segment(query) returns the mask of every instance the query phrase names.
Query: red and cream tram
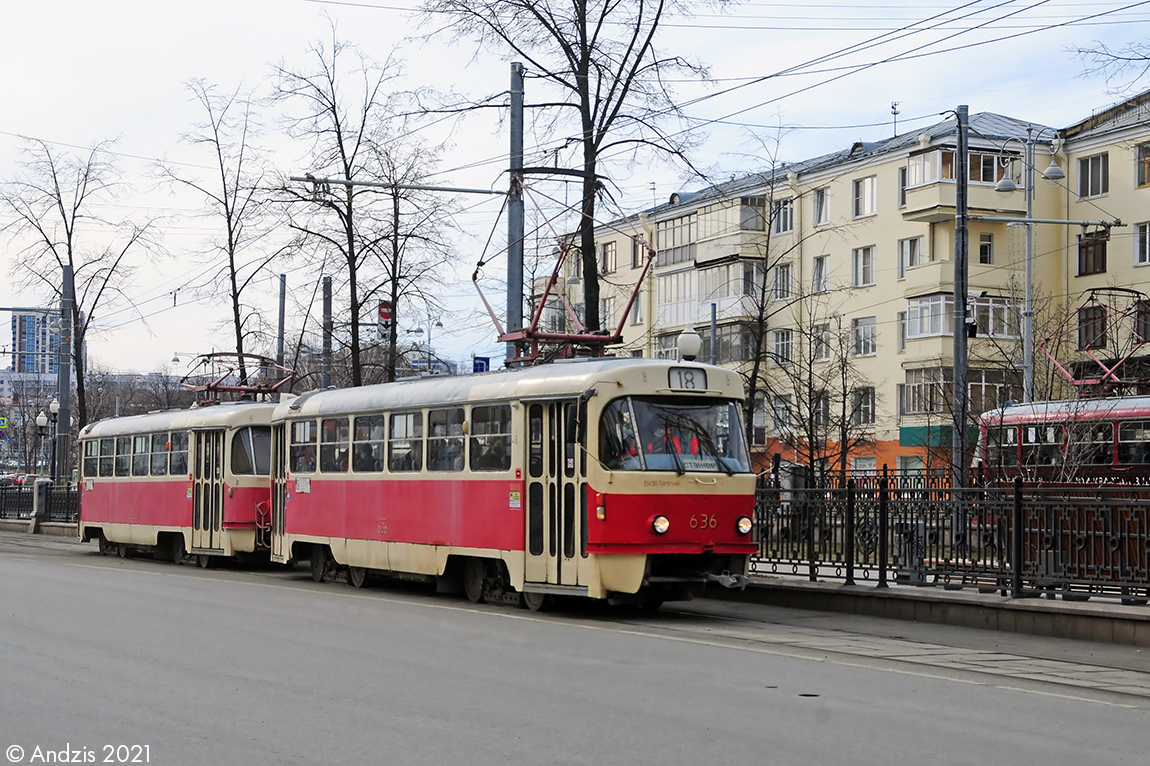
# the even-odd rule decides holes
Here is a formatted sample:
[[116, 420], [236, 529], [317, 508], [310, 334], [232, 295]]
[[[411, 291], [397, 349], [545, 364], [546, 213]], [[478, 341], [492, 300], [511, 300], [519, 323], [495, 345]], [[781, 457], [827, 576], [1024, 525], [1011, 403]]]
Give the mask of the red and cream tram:
[[1010, 405], [981, 414], [979, 423], [980, 437], [975, 463], [982, 462], [990, 472], [1004, 478], [1019, 476], [1030, 479], [1108, 479], [1120, 481], [1143, 481], [1150, 476], [1150, 396], [1133, 396], [1090, 399], [1050, 401]]
[[196, 554], [204, 567], [216, 556], [232, 556], [267, 548], [269, 521], [270, 422], [275, 403], [242, 402], [105, 420], [86, 426], [80, 434], [81, 466], [81, 506], [79, 532], [82, 541], [97, 539], [103, 552], [115, 549], [123, 557], [133, 548], [151, 548], [159, 557], [180, 562], [186, 553]]
[[278, 405], [273, 418], [272, 560], [308, 560], [316, 580], [345, 576], [358, 587], [374, 572], [438, 581], [446, 589], [461, 588], [471, 601], [513, 601], [539, 609], [552, 594], [651, 604], [690, 596], [690, 588], [709, 582], [741, 586], [757, 544], [751, 539], [755, 480], [742, 437], [738, 405], [744, 394], [737, 373], [712, 366], [639, 359], [586, 359], [467, 377], [433, 377], [360, 388], [310, 392]]

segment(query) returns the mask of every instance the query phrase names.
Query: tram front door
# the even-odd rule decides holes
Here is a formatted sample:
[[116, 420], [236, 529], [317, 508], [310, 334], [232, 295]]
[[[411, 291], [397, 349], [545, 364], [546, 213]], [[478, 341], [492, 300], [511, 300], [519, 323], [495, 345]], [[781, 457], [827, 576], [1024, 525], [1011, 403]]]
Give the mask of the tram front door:
[[224, 430], [219, 430], [193, 431], [194, 446], [193, 451], [194, 467], [192, 548], [202, 550], [223, 550], [222, 530], [224, 494], [223, 472], [224, 464]]
[[547, 591], [542, 588], [531, 588], [531, 584], [548, 584], [560, 586], [580, 586], [579, 563], [586, 554], [585, 509], [585, 488], [581, 480], [583, 469], [581, 451], [577, 449], [573, 413], [579, 405], [575, 400], [534, 402], [527, 405], [528, 429], [526, 472], [526, 524], [525, 589]]

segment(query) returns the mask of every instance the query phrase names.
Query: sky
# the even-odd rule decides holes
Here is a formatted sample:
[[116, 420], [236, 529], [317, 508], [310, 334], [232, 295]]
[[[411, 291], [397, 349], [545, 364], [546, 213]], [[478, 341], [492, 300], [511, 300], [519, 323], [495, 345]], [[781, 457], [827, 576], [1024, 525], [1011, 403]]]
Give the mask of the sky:
[[[395, 51], [405, 60], [406, 86], [448, 89], [482, 99], [508, 89], [510, 54], [422, 36], [432, 30], [416, 22], [417, 0], [342, 2], [267, 0], [172, 2], [0, 0], [3, 108], [0, 112], [0, 183], [16, 177], [23, 136], [48, 141], [57, 152], [83, 153], [97, 141], [113, 139], [117, 168], [132, 190], [102, 214], [155, 220], [161, 251], [137, 262], [120, 298], [93, 322], [88, 348], [89, 366], [112, 371], [187, 371], [170, 360], [227, 347], [226, 300], [195, 288], [205, 271], [200, 255], [217, 231], [212, 221], [191, 216], [200, 203], [158, 183], [156, 167], [161, 160], [195, 173], [208, 171], [211, 158], [179, 138], [203, 117], [185, 84], [198, 78], [227, 90], [266, 85], [274, 62], [303, 66], [309, 44], [330, 38], [330, 17], [339, 37], [379, 60]], [[687, 120], [673, 126], [697, 139], [692, 161], [704, 179], [661, 161], [613, 162], [607, 168], [619, 211], [631, 212], [666, 200], [671, 192], [695, 189], [767, 166], [764, 148], [792, 162], [895, 134], [935, 123], [960, 104], [1058, 128], [1072, 124], [1126, 97], [1103, 79], [1085, 76], [1086, 65], [1071, 49], [1101, 41], [1112, 47], [1147, 38], [1150, 2], [989, 1], [894, 0], [879, 4], [833, 1], [821, 3], [756, 2], [694, 5], [695, 14], [668, 17], [659, 47], [708, 65], [712, 83], [676, 83]], [[468, 278], [488, 239], [506, 241], [498, 198], [460, 197], [458, 262], [437, 292], [445, 307], [438, 316], [402, 314], [396, 319], [401, 331], [433, 326], [434, 352], [468, 365], [471, 354], [501, 357], [501, 347]], [[504, 189], [508, 139], [501, 109], [438, 121], [420, 136], [444, 150], [433, 183], [462, 188]], [[18, 288], [14, 280], [15, 241], [0, 231], [1, 306], [44, 306], [49, 296]], [[546, 134], [528, 113], [526, 162], [575, 166], [574, 148], [561, 149], [563, 133]], [[298, 263], [287, 270], [290, 334], [315, 294], [315, 272]], [[306, 173], [304, 149], [280, 136], [273, 121], [265, 137], [273, 165], [284, 176]], [[270, 273], [251, 294], [267, 326], [275, 325], [279, 276]], [[568, 202], [574, 190], [559, 182], [538, 191]], [[541, 95], [527, 72], [526, 102]], [[498, 283], [498, 259], [484, 273]], [[501, 305], [502, 288], [495, 284], [488, 295]], [[561, 231], [574, 228], [571, 220], [555, 222]], [[0, 212], [0, 229], [12, 219]]]

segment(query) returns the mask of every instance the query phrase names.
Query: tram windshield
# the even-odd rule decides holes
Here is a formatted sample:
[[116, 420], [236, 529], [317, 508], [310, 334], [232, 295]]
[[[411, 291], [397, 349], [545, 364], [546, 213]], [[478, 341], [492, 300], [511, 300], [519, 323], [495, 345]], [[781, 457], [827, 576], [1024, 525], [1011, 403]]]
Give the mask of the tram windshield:
[[615, 400], [607, 405], [600, 419], [599, 461], [606, 467], [615, 470], [697, 472], [745, 473], [751, 470], [742, 434], [738, 404], [732, 401], [701, 400], [687, 397], [634, 396]]

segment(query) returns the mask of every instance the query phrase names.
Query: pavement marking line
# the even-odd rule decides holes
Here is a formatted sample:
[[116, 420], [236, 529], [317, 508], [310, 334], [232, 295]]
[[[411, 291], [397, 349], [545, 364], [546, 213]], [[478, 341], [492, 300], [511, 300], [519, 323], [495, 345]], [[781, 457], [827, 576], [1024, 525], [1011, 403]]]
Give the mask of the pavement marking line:
[[[580, 629], [667, 640], [676, 642], [737, 651], [749, 651], [759, 654], [811, 661], [875, 672], [892, 672], [904, 676], [959, 683], [971, 686], [979, 686], [1127, 709], [1140, 709], [1140, 706], [1097, 699], [1058, 692], [1029, 689], [902, 668], [881, 668], [840, 658], [811, 656], [805, 652], [788, 651], [780, 647], [757, 645], [735, 646], [733, 642], [763, 642], [759, 639], [726, 634], [725, 641], [662, 633], [630, 627], [569, 622], [563, 623]], [[393, 597], [377, 593], [337, 592], [332, 589], [328, 595], [346, 599], [371, 600], [400, 605], [469, 612], [478, 615], [556, 625], [557, 621], [533, 613], [521, 614], [499, 611], [472, 604], [438, 604]], [[171, 571], [154, 572], [103, 565], [63, 562], [67, 566], [141, 575], [193, 578], [213, 582], [249, 585], [285, 591], [303, 591], [315, 593], [327, 590], [321, 584], [311, 583], [316, 588], [298, 587], [307, 583], [266, 583], [240, 579], [229, 579], [207, 575], [194, 575]], [[854, 656], [856, 652], [805, 647], [800, 640], [814, 630], [807, 628], [797, 628], [786, 626], [793, 635], [788, 638], [769, 642], [814, 651], [826, 651], [847, 657]], [[1061, 684], [1081, 688], [1081, 684], [1069, 683], [1069, 679], [1041, 675], [1027, 679], [1040, 683], [1055, 685]], [[742, 618], [716, 616], [719, 620], [766, 626], [772, 623], [758, 623]], [[956, 671], [993, 675], [998, 674], [976, 667], [957, 667]], [[42, 563], [42, 558], [21, 556], [8, 558]], [[896, 663], [906, 661], [900, 658], [875, 657], [875, 659]], [[953, 653], [955, 648], [934, 644], [921, 644], [932, 648], [949, 649]], [[709, 615], [679, 612], [688, 616], [715, 619]], [[1112, 687], [1099, 691], [1127, 694], [1131, 692], [1113, 692]], [[875, 637], [865, 636], [861, 640], [875, 641]], [[875, 655], [860, 651], [859, 655], [872, 657]], [[997, 656], [1014, 657], [1018, 656], [993, 653]], [[902, 640], [886, 639], [905, 645]], [[842, 640], [850, 642], [849, 636], [842, 636]], [[1064, 663], [1072, 668], [1075, 663]]]

